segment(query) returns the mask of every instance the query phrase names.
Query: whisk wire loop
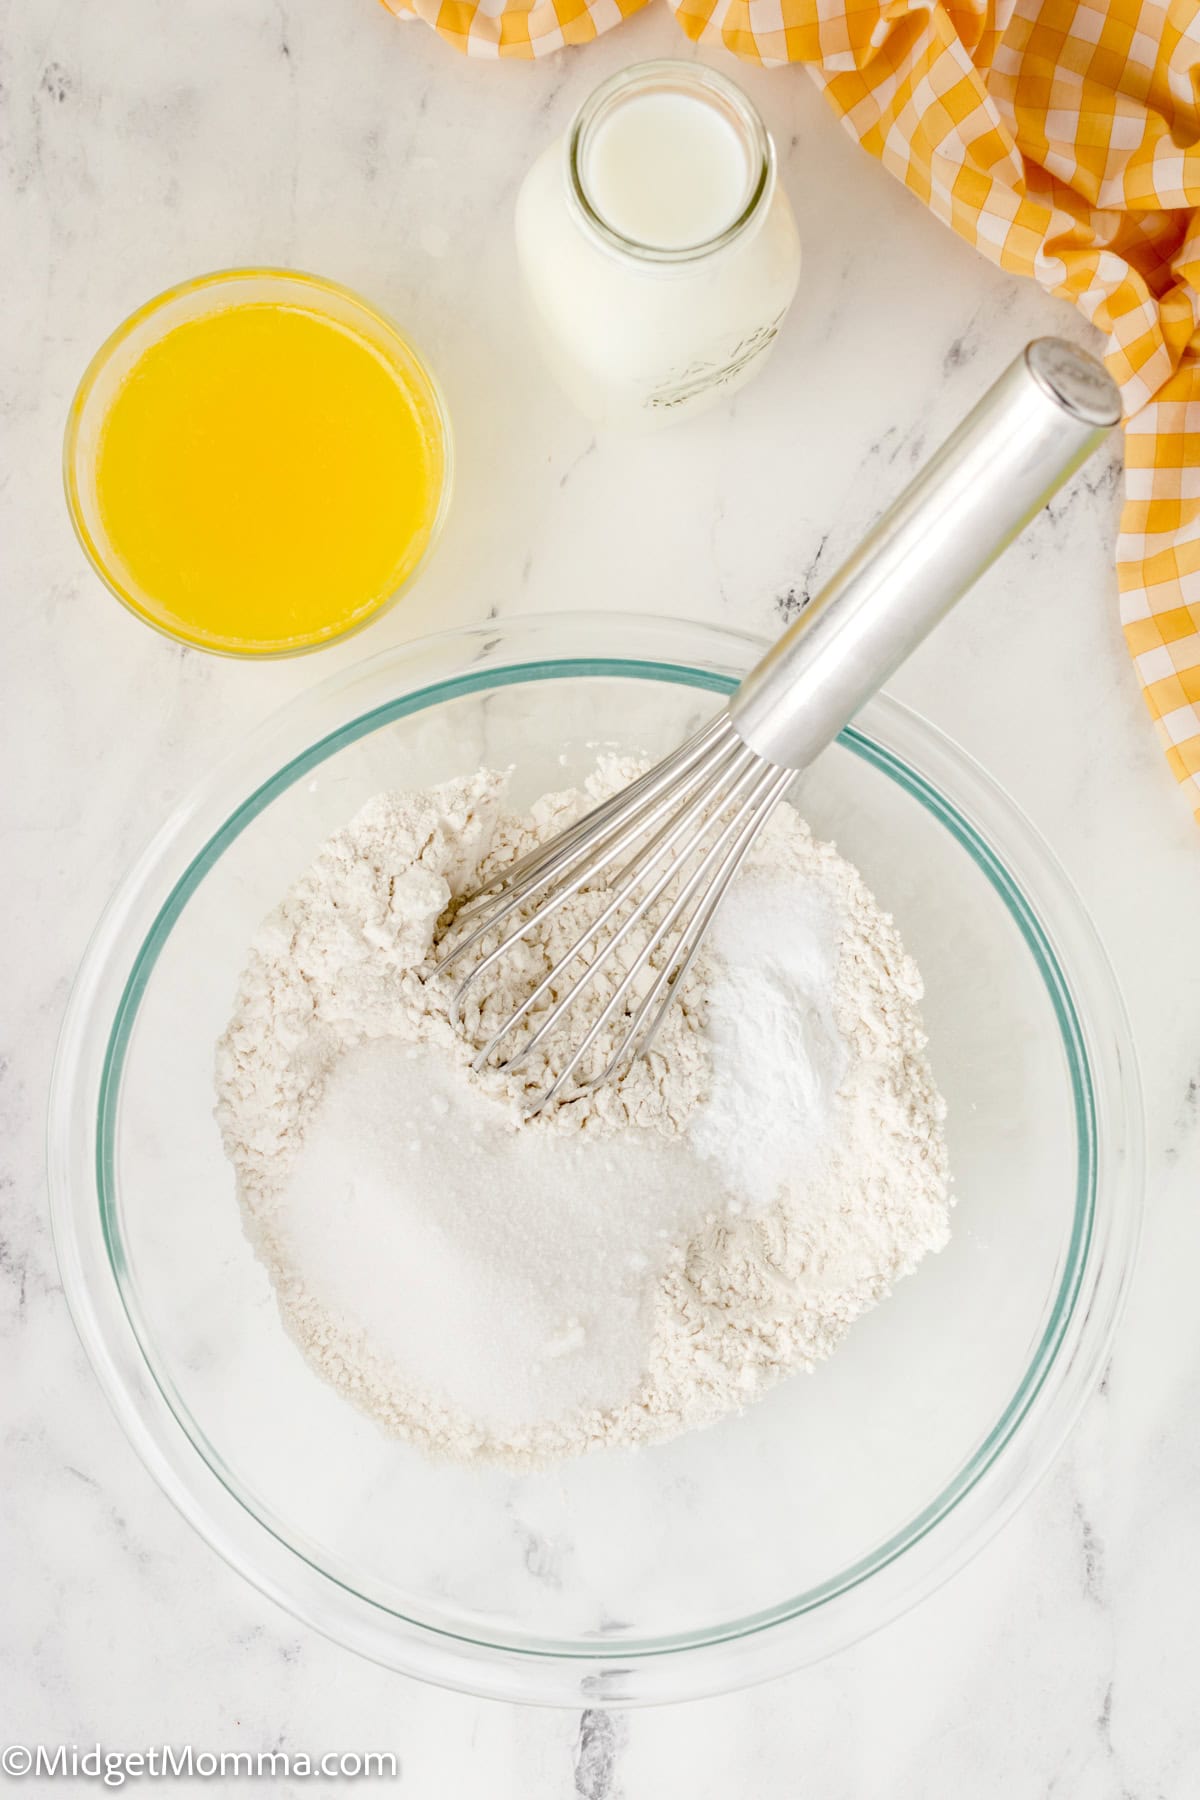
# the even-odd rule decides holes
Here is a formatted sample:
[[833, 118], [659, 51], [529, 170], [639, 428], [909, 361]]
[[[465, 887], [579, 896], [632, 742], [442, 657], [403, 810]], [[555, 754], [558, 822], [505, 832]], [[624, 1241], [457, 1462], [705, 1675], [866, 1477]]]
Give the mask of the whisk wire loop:
[[[474, 1068], [514, 1073], [565, 1021], [582, 996], [612, 967], [612, 957], [646, 919], [645, 940], [547, 1090], [531, 1102], [530, 1111], [539, 1112], [572, 1085], [584, 1094], [606, 1083], [622, 1065], [648, 1049], [703, 941], [716, 907], [768, 815], [794, 776], [750, 750], [724, 711], [659, 765], [595, 807], [549, 844], [527, 854], [466, 900], [448, 926], [449, 941], [434, 973], [444, 973], [492, 934], [501, 934], [458, 983], [453, 1003], [460, 1016], [469, 990], [528, 934], [589, 885], [609, 890], [598, 913], [491, 1035], [474, 1057]], [[576, 1071], [625, 1008], [628, 1019], [600, 1075], [580, 1082]], [[529, 1035], [500, 1062], [493, 1059], [548, 995], [550, 1007]], [[629, 998], [650, 968], [650, 985], [633, 1007]]]
[[[678, 782], [668, 789], [658, 784], [631, 805], [626, 813], [610, 814], [598, 840], [588, 851], [589, 838], [580, 838], [566, 851], [556, 845], [546, 856], [545, 866], [532, 868], [514, 890], [503, 889], [495, 897], [495, 907], [464, 938], [456, 940], [433, 972], [439, 976], [536, 894], [544, 895], [538, 908], [539, 919], [545, 920], [597, 875], [611, 861], [623, 855], [678, 806], [680, 799], [703, 787], [721, 773], [724, 765], [752, 755], [733, 732], [716, 736]], [[525, 920], [488, 952], [469, 972], [456, 991], [455, 1004], [460, 1011], [467, 991], [530, 927]], [[582, 847], [584, 861], [571, 873]]]
[[[648, 1049], [707, 932], [716, 907], [763, 824], [793, 778], [791, 772], [758, 765], [748, 768], [739, 786], [753, 782], [752, 792], [739, 806], [685, 882], [654, 935], [647, 940], [602, 1012], [537, 1104], [537, 1111], [554, 1102], [623, 1002], [626, 995], [681, 917], [686, 914], [679, 943], [664, 961], [605, 1066], [591, 1081], [579, 1084], [581, 1092], [593, 1091], [606, 1083], [625, 1062]], [[642, 1022], [657, 1000], [661, 1003], [647, 1031], [641, 1033]], [[729, 805], [737, 800], [736, 792], [729, 794]]]
[[[475, 1060], [475, 1068], [482, 1068], [494, 1050], [543, 995], [562, 982], [562, 976], [584, 949], [602, 933], [646, 881], [657, 862], [696, 826], [692, 836], [669, 859], [621, 924], [605, 940], [603, 946], [525, 1044], [499, 1068], [513, 1071], [548, 1037], [608, 963], [615, 951], [667, 890], [696, 853], [699, 834], [711, 813], [712, 799], [706, 793], [691, 801], [646, 843], [616, 877], [614, 898], [571, 946], [523, 1004], [510, 1017]], [[730, 804], [736, 801], [741, 791], [753, 778], [757, 759], [744, 748], [734, 759], [731, 767], [739, 769], [728, 796]], [[644, 953], [646, 958], [676, 915], [674, 906], [650, 938]], [[619, 985], [618, 994], [625, 993], [633, 976], [631, 972]], [[582, 1048], [590, 1047], [599, 1027], [592, 1028]], [[615, 1005], [615, 995], [602, 1016], [607, 1019]], [[567, 1074], [577, 1065], [581, 1051], [572, 1058]]]
[[[706, 936], [718, 906], [758, 834], [796, 776], [794, 771], [770, 768], [771, 779], [764, 778], [764, 796], [727, 857], [714, 874], [711, 890], [704, 896], [686, 930], [691, 934], [682, 940], [674, 959], [659, 972], [606, 1067], [583, 1091], [592, 1091], [607, 1082], [624, 1063], [649, 1051], [658, 1030]], [[643, 1032], [642, 1021], [661, 994], [661, 1000], [649, 1026]], [[540, 1108], [557, 1094], [552, 1090], [539, 1103]]]
[[[539, 846], [498, 872], [490, 882], [480, 886], [456, 911], [453, 923], [457, 928], [497, 897], [497, 889], [508, 894], [528, 876], [565, 862], [581, 839], [587, 839], [616, 813], [625, 811], [632, 803], [662, 791], [676, 777], [685, 773], [719, 737], [727, 740], [737, 736], [727, 714], [723, 713], [701, 728], [660, 763], [594, 807], [556, 837], [552, 844]], [[466, 945], [460, 944], [454, 953], [456, 957]]]

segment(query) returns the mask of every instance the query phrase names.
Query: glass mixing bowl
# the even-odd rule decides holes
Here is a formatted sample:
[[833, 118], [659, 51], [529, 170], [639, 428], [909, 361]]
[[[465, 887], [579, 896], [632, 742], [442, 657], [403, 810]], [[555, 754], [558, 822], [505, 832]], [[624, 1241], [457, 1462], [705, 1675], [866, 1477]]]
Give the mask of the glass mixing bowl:
[[583, 776], [601, 747], [659, 755], [710, 713], [763, 648], [755, 639], [686, 622], [560, 615], [456, 632], [368, 660], [293, 703], [251, 739], [183, 804], [137, 863], [100, 924], [70, 999], [49, 1117], [52, 1213], [65, 1286], [82, 1339], [124, 1428], [166, 1494], [237, 1570], [304, 1620], [377, 1661], [420, 1677], [508, 1700], [622, 1706], [722, 1691], [816, 1659], [879, 1626], [958, 1568], [1019, 1504], [1055, 1453], [1102, 1369], [1134, 1255], [1140, 1211], [1140, 1110], [1131, 1041], [1113, 976], [1082, 907], [1045, 847], [991, 780], [936, 730], [886, 697], [874, 701], [802, 781], [800, 808], [859, 865], [923, 968], [932, 1064], [949, 1103], [948, 1132], [958, 1199], [951, 1243], [857, 1325], [827, 1366], [789, 1379], [741, 1416], [648, 1451], [598, 1455], [532, 1475], [436, 1465], [380, 1431], [319, 1381], [280, 1325], [266, 1275], [247, 1245], [213, 1117], [213, 1056], [251, 935], [328, 835], [380, 788], [435, 783], [487, 763], [514, 766], [518, 801]]

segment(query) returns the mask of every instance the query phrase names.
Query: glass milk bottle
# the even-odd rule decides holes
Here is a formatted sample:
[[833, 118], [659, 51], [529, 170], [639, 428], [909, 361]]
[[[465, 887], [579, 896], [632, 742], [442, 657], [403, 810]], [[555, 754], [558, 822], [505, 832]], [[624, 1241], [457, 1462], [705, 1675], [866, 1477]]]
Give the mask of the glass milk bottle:
[[581, 409], [602, 425], [650, 428], [699, 413], [743, 385], [763, 367], [797, 287], [801, 250], [791, 206], [777, 179], [774, 145], [756, 111], [736, 84], [709, 68], [672, 60], [635, 65], [608, 80], [587, 99], [564, 137], [550, 146], [528, 172], [517, 201], [516, 236], [519, 262], [543, 352], [562, 386]]

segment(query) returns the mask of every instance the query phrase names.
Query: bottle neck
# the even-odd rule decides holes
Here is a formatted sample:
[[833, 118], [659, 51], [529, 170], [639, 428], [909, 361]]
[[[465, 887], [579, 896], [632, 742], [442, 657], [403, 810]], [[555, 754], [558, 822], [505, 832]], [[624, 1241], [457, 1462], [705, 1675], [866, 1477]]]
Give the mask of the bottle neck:
[[579, 227], [610, 254], [644, 268], [686, 269], [717, 255], [756, 229], [770, 202], [776, 177], [773, 144], [754, 107], [732, 80], [704, 66], [672, 61], [639, 64], [609, 79], [584, 102], [566, 137], [567, 196]]

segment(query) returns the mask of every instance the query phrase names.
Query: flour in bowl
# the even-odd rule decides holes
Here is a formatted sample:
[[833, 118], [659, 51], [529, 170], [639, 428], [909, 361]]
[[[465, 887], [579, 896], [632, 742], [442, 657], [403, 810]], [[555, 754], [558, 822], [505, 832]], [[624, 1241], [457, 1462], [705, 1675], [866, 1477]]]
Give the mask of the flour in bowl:
[[[325, 846], [255, 939], [217, 1059], [218, 1117], [251, 1241], [269, 1270], [284, 1323], [319, 1373], [388, 1430], [439, 1456], [523, 1464], [667, 1438], [736, 1410], [794, 1368], [811, 1368], [833, 1350], [853, 1321], [948, 1237], [949, 1196], [942, 1105], [925, 1058], [918, 972], [856, 871], [783, 805], [757, 842], [651, 1051], [617, 1083], [528, 1119], [527, 1100], [555, 1078], [555, 1039], [515, 1075], [476, 1077], [470, 1059], [595, 915], [600, 897], [584, 889], [474, 986], [461, 1023], [451, 1015], [452, 985], [432, 976], [434, 930], [461, 892], [565, 825], [636, 770], [610, 760], [581, 791], [546, 796], [524, 817], [508, 808], [505, 777], [488, 770], [422, 793], [379, 795]], [[577, 1034], [597, 1015], [643, 942], [635, 931], [574, 1016]]]

